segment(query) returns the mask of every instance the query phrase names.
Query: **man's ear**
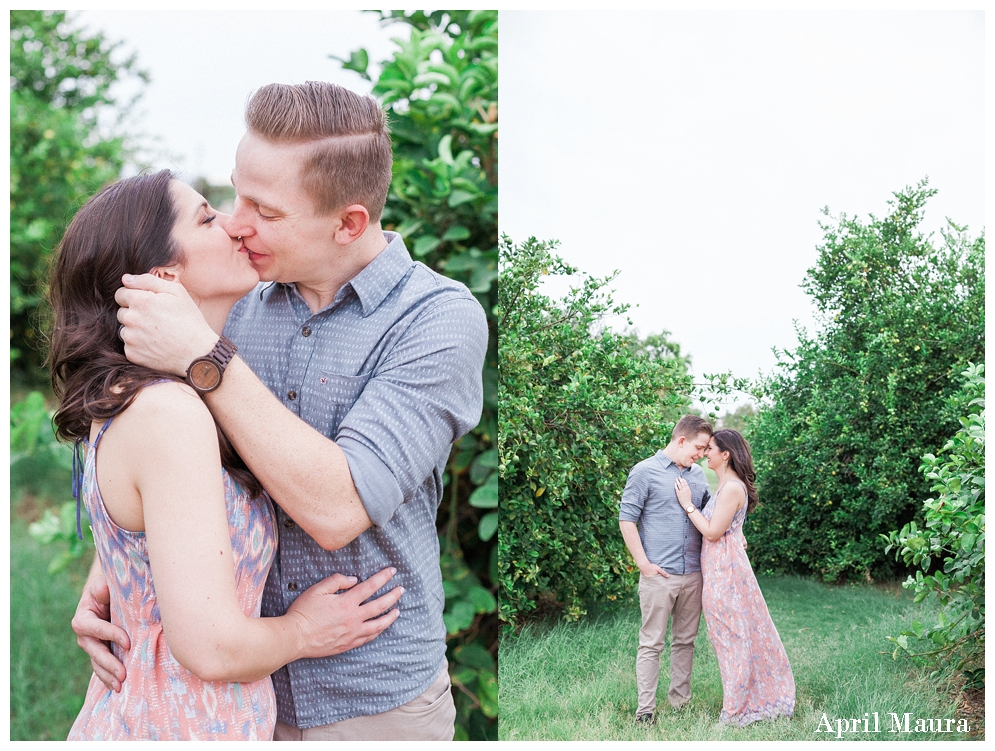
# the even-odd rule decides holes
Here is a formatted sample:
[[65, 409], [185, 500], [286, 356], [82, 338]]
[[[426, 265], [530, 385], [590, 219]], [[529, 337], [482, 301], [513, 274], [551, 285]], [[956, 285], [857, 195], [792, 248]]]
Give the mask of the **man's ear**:
[[339, 216], [339, 222], [333, 238], [336, 244], [340, 246], [348, 245], [361, 237], [365, 232], [370, 223], [370, 218], [368, 210], [360, 204], [354, 204], [346, 207], [337, 212]]
[[163, 280], [173, 282], [180, 282], [180, 269], [178, 265], [170, 265], [172, 266], [154, 267], [149, 273]]

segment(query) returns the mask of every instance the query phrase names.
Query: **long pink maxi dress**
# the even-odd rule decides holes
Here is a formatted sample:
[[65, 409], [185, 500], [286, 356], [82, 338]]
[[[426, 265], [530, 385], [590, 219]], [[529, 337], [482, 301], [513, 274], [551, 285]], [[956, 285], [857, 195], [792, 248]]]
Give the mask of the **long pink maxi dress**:
[[[743, 727], [757, 720], [793, 715], [795, 702], [795, 686], [790, 664], [759, 587], [745, 550], [742, 528], [746, 515], [745, 507], [736, 512], [728, 530], [716, 542], [702, 541], [701, 566], [703, 582], [702, 603], [709, 638], [717, 657], [723, 688], [723, 705], [719, 721]], [[702, 511], [704, 517], [710, 520], [715, 510], [717, 492]]]
[[[125, 665], [128, 674], [119, 693], [110, 691], [93, 675], [82, 709], [71, 730], [67, 740], [156, 740], [179, 739], [214, 740], [272, 740], [276, 717], [275, 698], [270, 678], [250, 683], [204, 682], [179, 664], [170, 652], [164, 636], [150, 569], [145, 533], [123, 530], [110, 519], [97, 486], [95, 468], [97, 446], [111, 420], [107, 420], [85, 458], [81, 496], [87, 508], [102, 569], [110, 589], [112, 622], [124, 628], [131, 640], [131, 649], [123, 654], [115, 645], [115, 653]], [[276, 551], [274, 513], [267, 498], [253, 498], [224, 472], [224, 491], [235, 566], [238, 599], [246, 615], [258, 617], [265, 581]]]

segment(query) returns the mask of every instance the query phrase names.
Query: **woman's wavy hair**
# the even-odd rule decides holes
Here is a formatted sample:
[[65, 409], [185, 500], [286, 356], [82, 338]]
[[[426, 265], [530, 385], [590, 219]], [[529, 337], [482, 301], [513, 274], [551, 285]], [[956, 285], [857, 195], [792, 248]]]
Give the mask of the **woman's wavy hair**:
[[[169, 182], [175, 177], [168, 169], [121, 180], [103, 188], [79, 209], [66, 231], [59, 246], [50, 281], [49, 299], [54, 315], [47, 361], [55, 394], [61, 403], [54, 417], [58, 438], [69, 441], [89, 438], [91, 423], [104, 421], [126, 409], [144, 386], [163, 379], [183, 382], [182, 378], [131, 363], [125, 356], [123, 343], [118, 337], [117, 305], [114, 296], [124, 274], [145, 274], [155, 267], [172, 265], [182, 261], [182, 250], [174, 244], [171, 233], [177, 217]], [[263, 489], [218, 427], [222, 466], [255, 497]]]
[[729, 453], [729, 459], [728, 466], [742, 481], [746, 487], [748, 500], [747, 513], [752, 513], [758, 502], [758, 496], [755, 485], [755, 472], [749, 444], [738, 431], [727, 429], [722, 429], [713, 433], [713, 438], [720, 451]]

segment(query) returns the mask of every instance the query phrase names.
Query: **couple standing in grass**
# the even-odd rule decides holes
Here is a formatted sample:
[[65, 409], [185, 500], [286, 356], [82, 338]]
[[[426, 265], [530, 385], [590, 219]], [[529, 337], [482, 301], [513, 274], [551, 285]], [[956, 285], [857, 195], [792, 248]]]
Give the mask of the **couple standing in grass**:
[[[639, 593], [642, 618], [636, 664], [638, 699], [636, 723], [654, 723], [660, 658], [669, 621], [672, 616], [671, 679], [667, 698], [676, 710], [689, 703], [694, 644], [702, 611], [719, 666], [723, 688], [722, 722], [739, 726], [794, 713], [795, 687], [790, 665], [747, 557], [742, 529], [746, 514], [757, 505], [753, 465], [748, 444], [736, 430], [713, 431], [711, 424], [699, 417], [687, 414], [676, 424], [667, 447], [632, 468], [621, 499], [620, 527], [623, 538], [640, 571]], [[694, 463], [704, 456], [719, 479], [715, 497], [711, 497], [703, 470]]]

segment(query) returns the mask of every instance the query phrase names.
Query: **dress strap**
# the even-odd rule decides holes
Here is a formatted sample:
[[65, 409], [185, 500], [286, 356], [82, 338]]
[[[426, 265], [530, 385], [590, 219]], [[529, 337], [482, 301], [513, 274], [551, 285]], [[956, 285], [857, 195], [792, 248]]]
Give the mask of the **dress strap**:
[[104, 433], [114, 419], [114, 415], [106, 420], [104, 424], [98, 433], [94, 441], [92, 448], [95, 449], [99, 443]]
[[[83, 439], [80, 437], [75, 440], [73, 449], [72, 466], [72, 494], [76, 504], [76, 516], [77, 536], [79, 540], [83, 540], [81, 524], [81, 499], [82, 479], [84, 466], [81, 449]], [[90, 450], [95, 450], [107, 428], [113, 420], [113, 416], [106, 420], [95, 438]]]
[[77, 437], [74, 442], [72, 457], [72, 494], [76, 504], [76, 523], [78, 540], [83, 541], [81, 526], [81, 492], [83, 465], [81, 453], [82, 437]]

